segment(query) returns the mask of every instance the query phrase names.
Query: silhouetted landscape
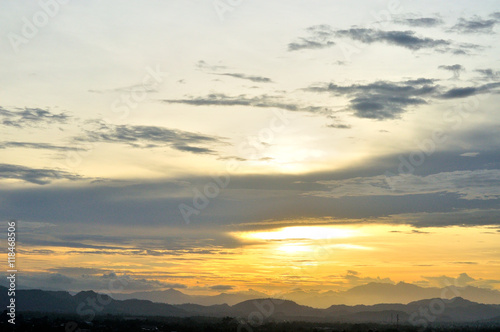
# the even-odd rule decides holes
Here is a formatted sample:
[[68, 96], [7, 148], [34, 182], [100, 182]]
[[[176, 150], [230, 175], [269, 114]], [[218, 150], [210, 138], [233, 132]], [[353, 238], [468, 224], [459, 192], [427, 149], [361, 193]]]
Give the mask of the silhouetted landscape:
[[[248, 300], [232, 305], [227, 304], [206, 306], [195, 304], [168, 304], [136, 299], [116, 300], [106, 295], [90, 291], [80, 292], [74, 295], [64, 291], [19, 290], [16, 297], [18, 313], [25, 314], [18, 320], [18, 324], [30, 324], [45, 328], [49, 326], [58, 327], [72, 321], [94, 331], [105, 330], [108, 325], [118, 330], [124, 325], [131, 330], [144, 330], [144, 326], [149, 325], [164, 329], [178, 328], [187, 331], [198, 328], [198, 331], [228, 331], [236, 324], [240, 329], [247, 327], [260, 331], [289, 331], [325, 331], [357, 331], [373, 324], [372, 331], [388, 331], [400, 326], [402, 331], [418, 331], [414, 328], [434, 327], [445, 330], [457, 324], [465, 329], [471, 326], [487, 329], [500, 326], [500, 305], [481, 304], [458, 297], [447, 300], [437, 298], [417, 301], [406, 304], [388, 303], [372, 305], [333, 305], [324, 309], [300, 305], [290, 300], [267, 298]], [[5, 307], [8, 303], [7, 288], [0, 288], [1, 305]], [[4, 311], [4, 325], [8, 317]]]

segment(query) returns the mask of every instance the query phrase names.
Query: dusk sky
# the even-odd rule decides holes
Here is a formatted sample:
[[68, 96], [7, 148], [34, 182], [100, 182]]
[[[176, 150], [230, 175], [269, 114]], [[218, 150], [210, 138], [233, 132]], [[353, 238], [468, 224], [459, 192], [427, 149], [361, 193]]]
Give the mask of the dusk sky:
[[445, 275], [461, 284], [500, 289], [500, 19], [499, 1], [373, 1], [165, 0], [147, 1], [3, 1], [0, 5], [0, 215], [5, 225], [1, 230], [4, 254], [7, 220], [17, 219], [19, 287], [78, 291], [104, 289], [108, 278], [121, 275], [130, 281], [124, 291], [178, 289], [191, 295], [255, 290], [269, 294], [300, 288], [307, 291], [342, 290], [374, 281], [392, 283], [404, 281], [426, 287], [439, 286]]

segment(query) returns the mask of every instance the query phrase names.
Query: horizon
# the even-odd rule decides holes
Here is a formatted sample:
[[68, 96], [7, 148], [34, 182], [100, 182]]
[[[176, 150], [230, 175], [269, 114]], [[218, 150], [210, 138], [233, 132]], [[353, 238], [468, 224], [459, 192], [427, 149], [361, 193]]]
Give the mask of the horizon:
[[0, 284], [25, 289], [92, 290], [120, 294], [175, 289], [193, 297], [243, 293], [288, 294], [299, 288], [312, 295], [330, 291], [339, 293], [373, 283], [397, 285], [402, 282], [424, 288], [477, 287], [490, 299], [500, 292], [500, 97], [500, 7], [497, 0], [473, 1], [416, 2], [407, 0], [305, 1], [223, 0], [155, 1], [151, 2], [39, 0], [1, 3], [0, 90], [0, 206], [3, 261]]

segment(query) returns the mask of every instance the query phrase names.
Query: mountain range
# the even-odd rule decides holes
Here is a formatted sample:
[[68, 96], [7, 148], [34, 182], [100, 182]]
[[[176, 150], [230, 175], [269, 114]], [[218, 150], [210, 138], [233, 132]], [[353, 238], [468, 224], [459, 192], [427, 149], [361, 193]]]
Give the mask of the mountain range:
[[[301, 305], [289, 300], [267, 298], [248, 300], [232, 305], [224, 304], [204, 306], [197, 304], [178, 304], [174, 305], [137, 299], [117, 300], [105, 295], [89, 291], [80, 292], [74, 295], [64, 291], [22, 290], [17, 290], [15, 300], [17, 313], [25, 311], [80, 315], [83, 319], [92, 320], [95, 315], [103, 315], [107, 314], [131, 316], [153, 316], [186, 317], [200, 316], [221, 317], [230, 316], [249, 321], [256, 320], [289, 321], [344, 322], [354, 323], [361, 322], [394, 323], [398, 319], [400, 323], [418, 322], [423, 319], [434, 322], [487, 322], [500, 323], [500, 305], [476, 303], [459, 297], [447, 300], [438, 298], [416, 301], [405, 304], [390, 303], [371, 305], [332, 305], [323, 309]], [[4, 309], [8, 304], [7, 288], [0, 286], [0, 304]]]
[[155, 302], [173, 304], [182, 304], [189, 303], [203, 305], [209, 305], [224, 304], [233, 305], [247, 300], [270, 297], [277, 297], [295, 302], [299, 304], [319, 308], [326, 308], [334, 304], [357, 305], [361, 304], [370, 305], [381, 303], [401, 303], [405, 304], [415, 301], [432, 298], [447, 298], [460, 297], [475, 302], [489, 304], [500, 304], [500, 291], [470, 286], [462, 287], [450, 286], [445, 288], [431, 287], [422, 287], [407, 283], [401, 282], [397, 284], [379, 283], [370, 283], [365, 285], [357, 286], [345, 291], [338, 291], [314, 292], [297, 289], [277, 296], [267, 294], [252, 290], [246, 292], [224, 293], [211, 296], [189, 295], [174, 289], [170, 289], [162, 291], [138, 292], [126, 294], [112, 294], [114, 298], [119, 300], [134, 299], [148, 300]]

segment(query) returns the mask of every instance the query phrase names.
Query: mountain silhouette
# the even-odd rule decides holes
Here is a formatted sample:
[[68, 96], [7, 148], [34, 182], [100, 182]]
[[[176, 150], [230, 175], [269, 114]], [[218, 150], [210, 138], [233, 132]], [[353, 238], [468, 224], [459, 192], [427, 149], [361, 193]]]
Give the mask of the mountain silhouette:
[[[282, 294], [278, 297], [293, 301], [299, 304], [319, 308], [327, 308], [334, 304], [343, 305], [373, 305], [381, 303], [401, 303], [405, 304], [423, 299], [436, 298], [447, 298], [460, 297], [475, 302], [489, 304], [500, 304], [500, 291], [469, 286], [463, 287], [450, 286], [445, 288], [431, 287], [424, 287], [402, 282], [395, 284], [373, 282], [363, 285], [354, 287], [345, 291], [308, 292], [298, 289]], [[181, 304], [190, 303], [204, 305], [226, 304], [233, 305], [247, 300], [270, 297], [268, 295], [257, 291], [226, 293], [210, 296], [187, 295], [177, 290], [169, 289], [162, 291], [138, 292], [127, 294], [112, 294], [113, 298], [120, 300], [130, 299], [134, 298], [170, 304]]]
[[[259, 316], [264, 320], [275, 321], [293, 321], [342, 322], [350, 323], [363, 322], [394, 323], [397, 317], [400, 323], [408, 323], [411, 316], [419, 316], [422, 310], [433, 313], [435, 322], [496, 322], [500, 320], [500, 305], [484, 304], [478, 303], [459, 297], [448, 299], [435, 298], [416, 301], [407, 304], [393, 303], [386, 303], [374, 305], [333, 305], [325, 309], [301, 305], [289, 300], [265, 298], [244, 301], [231, 306], [226, 304], [206, 306], [195, 304], [187, 304], [173, 305], [137, 299], [117, 300], [93, 291], [85, 291], [72, 295], [68, 292], [60, 291], [26, 290], [17, 290], [16, 295], [16, 306], [17, 312], [37, 312], [88, 315], [105, 315], [142, 316], [187, 317], [199, 316], [216, 317], [238, 317], [242, 319]], [[6, 287], [0, 287], [0, 305], [7, 306], [9, 300]], [[94, 304], [92, 311], [90, 303]]]

